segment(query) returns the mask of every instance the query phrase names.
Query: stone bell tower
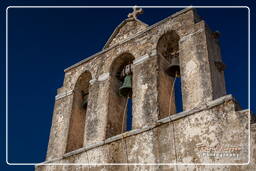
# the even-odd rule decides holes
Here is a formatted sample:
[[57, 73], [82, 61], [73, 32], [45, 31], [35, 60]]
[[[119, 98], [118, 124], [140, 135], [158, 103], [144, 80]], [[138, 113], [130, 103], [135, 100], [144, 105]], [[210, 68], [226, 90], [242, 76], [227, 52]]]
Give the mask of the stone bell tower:
[[[235, 99], [230, 95], [226, 95], [224, 72], [225, 66], [222, 61], [219, 44], [219, 33], [211, 31], [203, 19], [202, 21], [194, 9], [188, 8], [180, 11], [151, 26], [149, 26], [136, 17], [144, 11], [135, 6], [133, 12], [120, 24], [116, 28], [101, 51], [65, 69], [65, 79], [62, 87], [57, 90], [55, 105], [46, 161], [37, 166], [36, 170], [160, 170], [171, 169], [175, 170], [198, 169], [214, 169], [219, 170], [230, 169], [230, 166], [172, 166], [167, 164], [198, 163], [236, 163], [243, 164], [248, 162], [249, 147], [248, 136], [248, 129], [251, 125], [251, 137], [255, 137], [255, 124], [248, 125], [250, 110], [241, 110]], [[175, 90], [174, 83], [177, 78], [181, 78], [183, 112], [176, 113]], [[127, 99], [132, 100], [132, 130], [127, 130]], [[228, 155], [235, 155], [238, 157], [220, 157], [220, 149], [228, 149], [234, 147], [233, 151], [224, 152]], [[255, 164], [238, 167], [242, 169], [254, 168]], [[131, 165], [96, 165], [99, 164], [117, 164], [126, 163]], [[154, 166], [146, 166], [134, 165], [138, 163], [151, 164]], [[74, 166], [74, 164], [92, 164], [89, 166]], [[255, 149], [255, 138], [250, 144]], [[209, 148], [212, 153], [216, 156], [209, 156]], [[251, 161], [255, 162], [255, 156], [251, 156]], [[71, 165], [59, 165], [64, 162]]]

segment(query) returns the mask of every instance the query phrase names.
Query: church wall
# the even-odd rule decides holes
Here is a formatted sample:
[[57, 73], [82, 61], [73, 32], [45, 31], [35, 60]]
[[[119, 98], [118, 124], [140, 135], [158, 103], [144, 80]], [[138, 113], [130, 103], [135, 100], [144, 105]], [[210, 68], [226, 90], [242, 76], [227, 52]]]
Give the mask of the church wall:
[[[229, 96], [224, 97], [208, 103], [206, 106], [202, 106], [197, 112], [188, 114], [169, 122], [167, 118], [158, 121], [158, 125], [151, 125], [146, 131], [138, 130], [125, 133], [123, 140], [121, 136], [107, 139], [101, 144], [97, 146], [79, 151], [68, 154], [61, 159], [52, 162], [55, 163], [98, 163], [104, 164], [109, 163], [179, 163], [237, 163], [244, 164], [248, 162], [248, 115], [250, 114], [248, 110], [236, 111], [236, 102]], [[129, 170], [142, 170], [146, 168], [161, 170], [165, 170], [168, 168], [183, 170], [191, 169], [192, 168], [196, 170], [205, 169], [223, 170], [225, 168], [231, 171], [240, 168], [246, 168], [255, 169], [255, 163], [247, 166], [179, 166], [175, 167], [163, 166], [129, 166]], [[74, 167], [76, 166], [39, 166], [36, 170], [50, 170], [53, 168], [59, 168], [68, 167], [72, 170], [106, 170], [127, 169], [126, 166], [90, 166], [90, 169], [86, 166]], [[251, 124], [251, 130], [251, 150], [255, 152], [255, 141], [256, 137], [255, 130], [255, 124]], [[213, 154], [231, 154], [235, 156], [227, 156], [211, 157], [204, 153]], [[256, 161], [255, 154], [251, 153], [251, 161]], [[176, 115], [183, 115], [181, 113]]]
[[[207, 147], [222, 144], [229, 144], [237, 146], [246, 144], [248, 135], [247, 115], [245, 111], [239, 112], [236, 104], [232, 99], [215, 106], [205, 106], [208, 102], [225, 95], [224, 73], [217, 71], [214, 62], [221, 59], [219, 47], [211, 37], [212, 33], [207, 28], [204, 21], [199, 19], [194, 10], [188, 9], [173, 15], [157, 24], [148, 27], [141, 33], [125, 39], [115, 39], [111, 47], [105, 49], [85, 61], [80, 62], [65, 70], [65, 75], [63, 86], [57, 90], [57, 93], [53, 116], [52, 125], [46, 160], [58, 159], [54, 162], [69, 163], [133, 163], [144, 162], [151, 163], [178, 162], [182, 163], [187, 162], [191, 163], [196, 162], [238, 162], [242, 163], [247, 162], [245, 147], [242, 148], [243, 152], [240, 159], [222, 158], [218, 160], [213, 157], [205, 157], [199, 156], [200, 150], [196, 145], [201, 143]], [[135, 58], [133, 62], [133, 130], [124, 134], [124, 140], [120, 139], [121, 135], [108, 137], [107, 127], [110, 116], [109, 112], [120, 101], [114, 100], [110, 101], [111, 95], [111, 67], [116, 58], [125, 53], [129, 53]], [[169, 30], [174, 30], [180, 37], [179, 45], [183, 107], [188, 113], [201, 107], [205, 107], [208, 109], [166, 123], [166, 116], [168, 115], [169, 93], [165, 91], [166, 82], [172, 83], [164, 73], [164, 69], [167, 66], [157, 54], [157, 46], [159, 38]], [[74, 87], [80, 75], [86, 71], [91, 73], [89, 105], [86, 114], [86, 121], [84, 133], [84, 147], [70, 153], [66, 152], [69, 123], [72, 112], [72, 104], [74, 97]], [[39, 166], [37, 170], [111, 170], [126, 170], [127, 166], [92, 166], [88, 167], [76, 166]], [[168, 166], [129, 166], [130, 170], [165, 170]], [[170, 168], [176, 170], [188, 170], [184, 165]], [[172, 103], [172, 117], [179, 117], [175, 113], [175, 103]], [[199, 166], [195, 167], [189, 166], [189, 168], [202, 169], [207, 166]], [[160, 122], [162, 118], [164, 123]]]

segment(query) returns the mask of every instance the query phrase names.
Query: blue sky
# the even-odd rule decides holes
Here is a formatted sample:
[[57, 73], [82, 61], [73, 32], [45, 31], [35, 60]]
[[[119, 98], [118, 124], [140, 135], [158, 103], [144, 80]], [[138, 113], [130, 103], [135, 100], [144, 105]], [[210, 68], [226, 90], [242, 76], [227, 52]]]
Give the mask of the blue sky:
[[[64, 75], [64, 69], [79, 61], [88, 57], [101, 50], [107, 40], [117, 25], [121, 23], [127, 16], [131, 9], [126, 8], [118, 9], [109, 8], [103, 9], [40, 9], [10, 9], [8, 21], [9, 23], [8, 35], [9, 46], [8, 67], [9, 127], [9, 162], [40, 162], [44, 161], [46, 153], [50, 129], [55, 95], [56, 95], [56, 89], [62, 86]], [[248, 9], [228, 9], [198, 9], [198, 14], [205, 20], [212, 30], [219, 30], [221, 34], [220, 41], [223, 61], [227, 66], [225, 73], [227, 92], [235, 97], [244, 109], [248, 108]], [[146, 4], [141, 1], [131, 1], [120, 3], [104, 4], [103, 2], [85, 3], [78, 1], [74, 3], [69, 3], [65, 1], [52, 1], [43, 3], [38, 1], [6, 1], [1, 3], [1, 45], [1, 83], [1, 100], [5, 102], [5, 14], [5, 8], [10, 5], [136, 5], [244, 5], [248, 5], [251, 9], [251, 19], [255, 18], [255, 4], [251, 4], [246, 2], [243, 4], [238, 1], [229, 2], [229, 3], [214, 1], [214, 3], [202, 4], [198, 1], [186, 1], [186, 3], [174, 3], [170, 4], [158, 2], [157, 4], [149, 1]], [[139, 19], [150, 25], [182, 9], [166, 9], [144, 8], [144, 14]], [[251, 87], [255, 87], [255, 71], [254, 67], [255, 61], [255, 49], [251, 49]], [[1, 103], [1, 137], [5, 137], [5, 103]], [[7, 170], [33, 170], [33, 166], [2, 166]], [[251, 23], [251, 47], [255, 46], [255, 23]], [[251, 93], [251, 108], [255, 113], [255, 92], [252, 88]], [[1, 162], [5, 161], [5, 145], [2, 140], [1, 145]]]

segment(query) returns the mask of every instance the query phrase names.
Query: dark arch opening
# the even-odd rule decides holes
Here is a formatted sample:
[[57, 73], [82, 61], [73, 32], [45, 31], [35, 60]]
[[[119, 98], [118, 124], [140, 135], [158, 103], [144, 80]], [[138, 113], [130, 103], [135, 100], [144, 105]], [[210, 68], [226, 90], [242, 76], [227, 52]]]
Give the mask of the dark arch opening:
[[84, 141], [84, 137], [86, 114], [88, 106], [89, 98], [89, 90], [90, 86], [89, 82], [92, 78], [90, 72], [87, 71], [80, 75], [80, 76], [77, 81], [75, 86], [74, 89], [72, 108], [70, 120], [69, 125], [68, 139], [67, 142], [66, 152], [69, 152], [80, 148], [83, 147]]
[[159, 56], [164, 57], [170, 64], [172, 61], [172, 59], [177, 58], [179, 58], [179, 38], [178, 34], [174, 31], [169, 31], [161, 36], [158, 42], [157, 47], [157, 52]]
[[[132, 91], [126, 95], [121, 95], [120, 92], [120, 87], [125, 87], [124, 84], [130, 85], [126, 82], [127, 81], [126, 76], [123, 75], [122, 71], [124, 71], [124, 68], [130, 67], [134, 59], [133, 55], [129, 53], [124, 53], [116, 58], [113, 62], [111, 66], [110, 73], [111, 73], [110, 84], [109, 98], [108, 115], [108, 120], [106, 136], [107, 138], [113, 136], [117, 135], [125, 131], [131, 130], [132, 128]], [[131, 88], [132, 86], [132, 73], [130, 73], [130, 83]]]
[[173, 114], [182, 111], [182, 101], [181, 84], [181, 80], [179, 54], [179, 36], [175, 31], [171, 30], [162, 35], [159, 40], [157, 46], [157, 54], [159, 58], [160, 64], [160, 84], [159, 82], [161, 88], [159, 89], [160, 99], [159, 97], [160, 103], [160, 119], [166, 117], [170, 114]]

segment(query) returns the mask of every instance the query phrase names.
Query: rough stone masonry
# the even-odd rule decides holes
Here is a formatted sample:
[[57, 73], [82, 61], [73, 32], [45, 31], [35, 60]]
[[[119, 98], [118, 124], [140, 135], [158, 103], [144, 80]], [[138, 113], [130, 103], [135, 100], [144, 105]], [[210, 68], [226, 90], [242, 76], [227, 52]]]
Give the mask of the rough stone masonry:
[[[222, 61], [218, 39], [219, 34], [210, 30], [205, 21], [201, 19], [193, 8], [184, 9], [150, 26], [144, 23], [136, 17], [144, 11], [135, 7], [133, 12], [122, 23], [118, 25], [101, 51], [66, 69], [64, 83], [57, 91], [46, 161], [35, 166], [37, 171], [77, 170], [81, 171], [144, 170], [155, 170], [159, 171], [166, 170], [223, 170], [234, 171], [247, 170], [252, 171], [256, 170], [256, 124], [249, 110], [242, 110], [237, 102], [232, 96], [226, 94], [224, 75], [225, 66]], [[124, 82], [123, 74], [130, 75], [132, 79], [132, 85], [129, 89], [132, 102], [132, 129], [127, 132], [125, 122], [127, 118], [127, 96], [120, 96], [119, 90]], [[178, 76], [181, 82], [183, 112], [176, 113], [175, 95], [173, 85]], [[83, 163], [88, 165], [79, 165]]]

